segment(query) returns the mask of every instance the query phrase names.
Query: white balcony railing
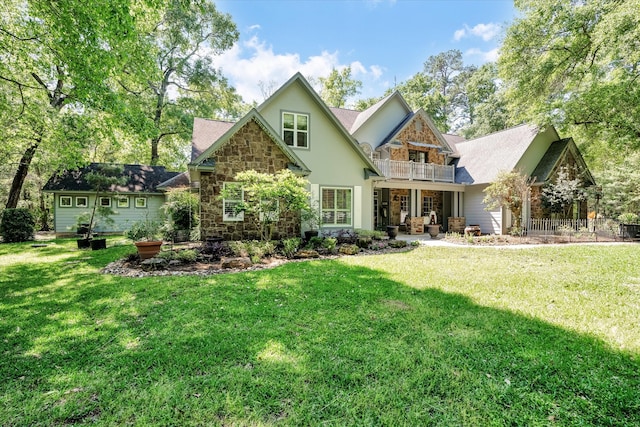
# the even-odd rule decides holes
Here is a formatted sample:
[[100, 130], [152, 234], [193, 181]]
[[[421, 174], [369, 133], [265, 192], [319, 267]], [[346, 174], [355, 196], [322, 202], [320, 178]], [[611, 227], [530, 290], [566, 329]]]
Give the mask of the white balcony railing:
[[396, 161], [395, 160], [374, 160], [374, 164], [382, 172], [385, 177], [390, 178], [427, 181], [455, 183], [455, 166], [432, 164], [434, 163], [418, 163], [410, 161]]

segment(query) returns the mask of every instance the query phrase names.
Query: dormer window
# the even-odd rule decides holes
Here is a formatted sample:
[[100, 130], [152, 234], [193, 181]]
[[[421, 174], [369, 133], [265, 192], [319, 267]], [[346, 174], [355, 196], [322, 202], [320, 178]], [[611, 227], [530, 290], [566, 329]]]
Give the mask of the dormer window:
[[308, 142], [309, 115], [303, 114], [284, 112], [282, 122], [283, 126], [282, 133], [284, 142], [289, 146], [300, 148], [308, 148], [309, 140]]

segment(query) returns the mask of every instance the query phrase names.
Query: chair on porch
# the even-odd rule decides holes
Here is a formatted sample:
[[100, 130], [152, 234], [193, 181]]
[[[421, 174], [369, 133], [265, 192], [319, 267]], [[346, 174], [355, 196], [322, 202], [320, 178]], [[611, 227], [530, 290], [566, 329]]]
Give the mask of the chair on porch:
[[399, 231], [403, 231], [406, 232], [411, 229], [410, 228], [410, 216], [409, 216], [407, 211], [401, 211], [399, 229]]

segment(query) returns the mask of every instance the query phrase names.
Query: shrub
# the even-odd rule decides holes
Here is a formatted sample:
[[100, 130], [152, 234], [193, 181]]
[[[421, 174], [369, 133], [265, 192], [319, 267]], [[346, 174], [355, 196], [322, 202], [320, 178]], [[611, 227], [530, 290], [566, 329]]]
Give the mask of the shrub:
[[249, 256], [246, 243], [242, 241], [232, 241], [228, 243], [229, 247], [232, 252], [233, 256], [240, 257], [244, 257]]
[[403, 248], [407, 246], [407, 242], [403, 240], [390, 240], [389, 242], [389, 246], [393, 248]]
[[310, 238], [308, 243], [307, 246], [309, 248], [316, 249], [322, 247], [324, 241], [324, 237], [315, 236]]
[[382, 250], [388, 247], [389, 245], [390, 244], [386, 241], [374, 241], [376, 242], [372, 242], [369, 246], [369, 249], [374, 250]]
[[35, 220], [30, 211], [24, 208], [8, 208], [3, 211], [2, 215], [2, 219], [0, 223], [0, 235], [2, 235], [4, 242], [20, 242], [34, 240], [35, 236]]
[[636, 213], [627, 212], [618, 216], [618, 221], [619, 221], [624, 224], [634, 224], [638, 222], [639, 217]]
[[212, 259], [219, 261], [223, 257], [225, 257], [233, 255], [233, 252], [229, 246], [226, 242], [218, 241], [207, 241], [203, 246], [200, 252], [205, 255], [208, 255], [212, 257]]
[[298, 250], [301, 243], [301, 239], [297, 237], [293, 238], [285, 239], [282, 242], [282, 251], [284, 256], [288, 258], [292, 258]]
[[331, 253], [334, 253], [336, 249], [337, 243], [337, 239], [332, 237], [325, 237], [322, 243], [322, 247], [326, 249]]
[[346, 255], [353, 255], [357, 254], [360, 250], [360, 246], [359, 248], [356, 244], [344, 244], [340, 247], [339, 252]]

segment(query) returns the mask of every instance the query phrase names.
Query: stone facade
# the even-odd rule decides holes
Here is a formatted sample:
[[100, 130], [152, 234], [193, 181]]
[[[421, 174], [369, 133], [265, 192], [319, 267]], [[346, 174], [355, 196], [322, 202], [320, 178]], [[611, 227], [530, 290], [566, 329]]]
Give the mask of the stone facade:
[[[550, 210], [544, 206], [542, 194], [543, 184], [539, 183], [531, 188], [530, 198], [531, 204], [531, 218], [539, 219], [544, 218], [550, 218], [555, 216]], [[574, 180], [580, 171], [578, 162], [572, 153], [568, 151], [558, 166], [551, 175], [548, 182], [555, 182], [561, 167], [566, 167], [569, 173], [569, 179]], [[578, 218], [586, 219], [588, 214], [588, 207], [586, 201], [581, 201], [578, 207]], [[569, 213], [569, 217], [574, 217], [573, 206]]]
[[[403, 196], [409, 197], [410, 191], [406, 189], [390, 189], [390, 211], [391, 213], [390, 224], [401, 224], [401, 200]], [[421, 190], [419, 200], [413, 202], [419, 204], [419, 209], [422, 214], [422, 205], [424, 197], [432, 197], [433, 203], [433, 209], [436, 213], [439, 223], [442, 223], [443, 208], [444, 200], [444, 193], [441, 191]]]
[[441, 165], [445, 164], [446, 157], [437, 148], [429, 147], [422, 147], [410, 145], [408, 141], [416, 142], [438, 146], [442, 145], [430, 128], [424, 118], [418, 115], [414, 119], [409, 126], [402, 130], [398, 136], [398, 140], [402, 143], [403, 147], [391, 150], [391, 160], [406, 161], [410, 160], [409, 151], [425, 152], [425, 162]]
[[[258, 172], [272, 174], [287, 168], [290, 161], [287, 157], [264, 130], [252, 119], [225, 143], [221, 148], [211, 156], [215, 163], [215, 170], [211, 172], [202, 172], [200, 181], [201, 217], [201, 228], [202, 238], [221, 238], [225, 240], [236, 240], [259, 239], [259, 233], [255, 223], [249, 215], [245, 215], [244, 221], [223, 221], [223, 203], [219, 196], [224, 182], [234, 182], [236, 173], [247, 170], [254, 170]], [[278, 222], [274, 225], [273, 238], [300, 236], [300, 217], [292, 213], [281, 214]]]

